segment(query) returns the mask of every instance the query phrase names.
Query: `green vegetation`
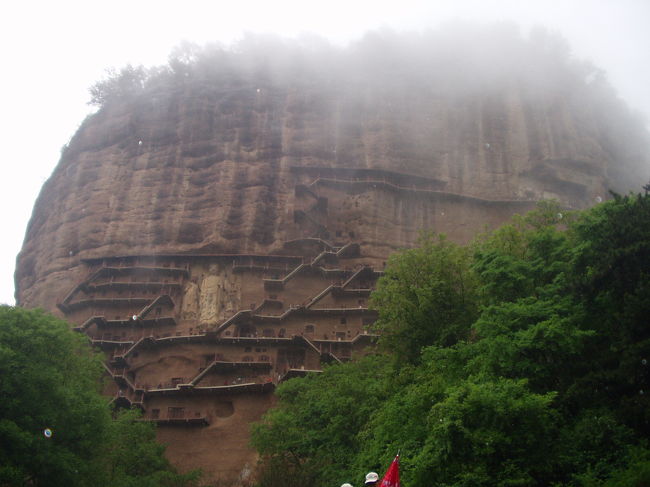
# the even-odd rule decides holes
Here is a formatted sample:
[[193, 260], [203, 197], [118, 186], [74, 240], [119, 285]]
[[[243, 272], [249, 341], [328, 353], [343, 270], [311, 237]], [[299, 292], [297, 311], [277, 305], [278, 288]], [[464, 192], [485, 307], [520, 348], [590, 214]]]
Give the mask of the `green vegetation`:
[[[478, 314], [478, 293], [476, 275], [471, 268], [471, 256], [469, 249], [460, 247], [448, 241], [443, 237], [428, 235], [421, 240], [421, 247], [392, 257], [386, 270], [385, 277], [378, 282], [377, 289], [373, 294], [373, 302], [380, 315], [373, 329], [382, 334], [383, 347], [392, 352], [398, 362], [416, 363], [420, 361], [420, 349], [426, 345], [447, 346], [467, 337], [470, 326]], [[436, 317], [435, 321], [431, 320], [432, 315]]]
[[[194, 473], [186, 475], [177, 474], [163, 456], [164, 447], [156, 443], [154, 425], [139, 421], [135, 410], [113, 415], [107, 401], [99, 392], [102, 369], [98, 356], [93, 355], [84, 338], [70, 330], [68, 324], [42, 312], [2, 306], [0, 310], [0, 435], [0, 486], [20, 486], [31, 485], [52, 486], [171, 487], [194, 485], [198, 475]], [[45, 433], [46, 429], [52, 431], [49, 438]]]
[[587, 211], [563, 215], [549, 203], [462, 248], [436, 236], [427, 236], [420, 247], [392, 257], [372, 301], [380, 314], [375, 327], [382, 332], [378, 354], [353, 363], [333, 366], [320, 375], [289, 381], [278, 388], [279, 403], [253, 431], [254, 443], [262, 455], [260, 486], [278, 486], [279, 472], [294, 471], [301, 485], [359, 484], [368, 470], [384, 471], [399, 448], [402, 453], [402, 479], [405, 486], [650, 486], [649, 405], [650, 381], [650, 196], [616, 197]]

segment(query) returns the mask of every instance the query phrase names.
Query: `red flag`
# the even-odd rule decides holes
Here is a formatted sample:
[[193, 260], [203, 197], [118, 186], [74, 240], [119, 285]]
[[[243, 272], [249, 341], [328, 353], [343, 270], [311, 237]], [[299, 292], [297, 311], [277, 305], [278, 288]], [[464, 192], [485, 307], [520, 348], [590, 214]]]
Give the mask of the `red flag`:
[[378, 487], [400, 487], [399, 472], [399, 453], [394, 459]]

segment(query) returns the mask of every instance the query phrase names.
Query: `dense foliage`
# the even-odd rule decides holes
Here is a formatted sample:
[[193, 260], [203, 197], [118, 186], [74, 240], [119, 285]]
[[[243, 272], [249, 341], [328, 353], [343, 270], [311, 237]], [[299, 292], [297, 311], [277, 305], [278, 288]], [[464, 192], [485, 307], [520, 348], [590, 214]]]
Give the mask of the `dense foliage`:
[[420, 247], [392, 258], [383, 278], [378, 283], [373, 299], [374, 305], [379, 310], [379, 318], [374, 327], [382, 336], [383, 345], [392, 352], [398, 362], [418, 363], [420, 359], [420, 348], [431, 345], [442, 346], [450, 345], [467, 336], [471, 324], [477, 317], [478, 293], [476, 276], [471, 267], [471, 256], [468, 249], [460, 247], [448, 241], [443, 237], [437, 238], [430, 234], [422, 239]]
[[380, 317], [375, 327], [381, 330], [380, 353], [353, 363], [329, 367], [322, 375], [290, 381], [279, 388], [279, 403], [254, 430], [254, 442], [262, 454], [261, 485], [274, 486], [279, 471], [290, 468], [303, 485], [360, 484], [367, 470], [384, 471], [399, 448], [402, 455], [402, 478], [404, 486], [650, 486], [649, 408], [650, 312], [650, 196], [619, 196], [582, 213], [562, 214], [549, 203], [462, 248], [428, 235], [421, 247], [393, 256], [373, 298]]
[[140, 422], [135, 411], [113, 415], [106, 399], [99, 392], [102, 369], [100, 361], [91, 351], [84, 339], [70, 330], [68, 324], [42, 312], [2, 306], [0, 310], [0, 435], [0, 486], [38, 485], [43, 486], [64, 486], [125, 487], [138, 485], [148, 487], [193, 485], [197, 474], [181, 475], [176, 473], [163, 456], [164, 447], [155, 443], [155, 430], [151, 424]]

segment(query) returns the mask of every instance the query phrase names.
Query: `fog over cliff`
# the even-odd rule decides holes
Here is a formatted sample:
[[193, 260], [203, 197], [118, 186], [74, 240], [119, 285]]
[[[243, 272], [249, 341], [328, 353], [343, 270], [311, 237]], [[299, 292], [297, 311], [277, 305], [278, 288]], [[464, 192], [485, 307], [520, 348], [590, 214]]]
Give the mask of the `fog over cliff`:
[[[471, 102], [473, 97], [511, 93], [522, 89], [523, 100], [530, 103], [565, 102], [588, 118], [595, 117], [600, 125], [597, 143], [605, 145], [627, 171], [617, 170], [610, 189], [624, 191], [636, 187], [650, 172], [648, 157], [648, 139], [643, 128], [647, 121], [641, 113], [623, 102], [609, 83], [604, 71], [590, 62], [575, 58], [567, 41], [559, 34], [537, 26], [524, 36], [515, 24], [508, 22], [485, 24], [454, 21], [435, 29], [411, 33], [401, 33], [388, 29], [368, 32], [360, 39], [344, 47], [332, 45], [322, 37], [305, 35], [297, 40], [271, 35], [249, 35], [227, 46], [216, 44], [201, 46], [186, 42], [173, 49], [167, 65], [151, 68], [128, 66], [91, 88], [94, 103], [100, 105], [112, 99], [160, 90], [192, 81], [216, 89], [221, 85], [243, 81], [258, 84], [256, 91], [266, 87], [300, 87], [345, 92], [347, 97], [361, 100], [375, 94], [407, 115], [420, 107], [399, 106], [404, 96], [438, 99], [460, 104]], [[340, 123], [347, 123], [344, 113]]]
[[[90, 94], [99, 111], [87, 118], [64, 151], [58, 167], [43, 188], [28, 228], [16, 275], [19, 296], [41, 279], [33, 298], [22, 302], [42, 304], [41, 292], [52, 305], [56, 297], [44, 288], [47, 277], [77, 266], [80, 258], [119, 254], [202, 251], [243, 253], [276, 251], [291, 237], [292, 185], [304, 174], [343, 169], [358, 179], [382, 171], [424, 180], [429, 190], [486, 202], [530, 202], [552, 198], [569, 208], [583, 208], [607, 197], [609, 191], [639, 190], [648, 179], [648, 134], [643, 121], [617, 97], [598, 67], [574, 58], [563, 38], [540, 27], [524, 37], [512, 23], [480, 24], [454, 22], [423, 33], [397, 33], [388, 29], [370, 32], [347, 47], [335, 46], [316, 36], [293, 40], [275, 36], [250, 35], [229, 46], [181, 44], [171, 55], [166, 65], [150, 68], [127, 66], [94, 85]], [[467, 241], [485, 223], [476, 211], [464, 211], [462, 225], [439, 221], [441, 215], [427, 205], [414, 207], [380, 199], [367, 203], [369, 233], [356, 235], [377, 255], [414, 243], [420, 228], [445, 232], [458, 241]], [[507, 214], [494, 211], [495, 225]], [[390, 218], [378, 218], [387, 211], [394, 212]]]
[[41, 186], [51, 173], [58, 159], [61, 146], [68, 141], [90, 109], [86, 104], [86, 90], [111, 66], [163, 64], [172, 47], [185, 38], [203, 44], [217, 40], [229, 44], [247, 32], [273, 32], [294, 38], [305, 32], [315, 32], [341, 47], [361, 37], [363, 32], [385, 25], [400, 31], [422, 31], [454, 17], [485, 23], [506, 19], [515, 21], [526, 34], [533, 25], [545, 25], [566, 35], [579, 59], [590, 59], [603, 69], [617, 92], [633, 109], [649, 115], [650, 54], [646, 48], [650, 41], [646, 25], [650, 12], [650, 4], [644, 0], [571, 0], [520, 1], [506, 0], [405, 0], [401, 2], [303, 2], [295, 0], [262, 1], [253, 0], [240, 4], [197, 0], [180, 7], [176, 2], [143, 0], [136, 3], [117, 0], [108, 8], [75, 0], [57, 2], [11, 3], [5, 7], [0, 38], [5, 46], [5, 63], [12, 73], [0, 80], [3, 105], [0, 122], [4, 136], [5, 172], [1, 194], [6, 226], [10, 229], [3, 242], [5, 259], [0, 259], [0, 302], [12, 302], [14, 258], [20, 247], [32, 207]]
[[167, 456], [181, 469], [203, 468], [210, 479], [241, 479], [258, 458], [250, 446], [249, 427], [272, 405], [274, 385], [293, 375], [320, 369], [324, 362], [366, 352], [368, 326], [377, 318], [367, 301], [391, 254], [416, 245], [423, 230], [445, 234], [451, 241], [464, 243], [545, 201], [559, 222], [569, 210], [587, 208], [611, 197], [610, 192], [640, 191], [649, 178], [649, 137], [643, 119], [621, 101], [600, 69], [575, 57], [561, 35], [537, 27], [524, 35], [511, 23], [454, 23], [414, 33], [377, 29], [346, 45], [333, 44], [317, 36], [286, 37], [252, 34], [227, 45], [183, 43], [173, 50], [167, 62], [155, 67], [128, 65], [111, 72], [90, 88], [91, 103], [96, 106], [61, 152], [61, 158], [37, 199], [16, 267], [16, 300], [21, 306], [43, 308], [65, 318], [107, 353], [106, 369], [114, 379], [105, 392], [143, 408], [146, 418], [160, 422], [159, 439], [169, 445]]

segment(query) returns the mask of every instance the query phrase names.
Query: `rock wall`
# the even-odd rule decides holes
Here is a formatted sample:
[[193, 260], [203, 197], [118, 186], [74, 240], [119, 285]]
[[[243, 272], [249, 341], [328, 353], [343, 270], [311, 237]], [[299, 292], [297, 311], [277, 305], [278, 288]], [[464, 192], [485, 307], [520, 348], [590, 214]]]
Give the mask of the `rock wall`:
[[16, 266], [17, 303], [27, 307], [40, 306], [66, 317], [107, 353], [106, 372], [115, 380], [109, 391], [118, 403], [142, 408], [146, 418], [159, 423], [159, 439], [169, 444], [169, 457], [182, 468], [204, 467], [209, 477], [243, 484], [256, 459], [248, 444], [248, 426], [273, 403], [272, 389], [282, 380], [320, 368], [322, 362], [347, 360], [365, 351], [372, 339], [363, 328], [375, 318], [366, 302], [390, 252], [414, 245], [422, 229], [444, 232], [454, 241], [467, 242], [479, 231], [495, 227], [514, 214], [529, 210], [541, 199], [555, 198], [566, 208], [583, 208], [608, 196], [608, 188], [623, 189], [633, 176], [623, 173], [636, 154], [600, 119], [600, 110], [584, 99], [579, 88], [541, 91], [514, 81], [472, 92], [443, 92], [425, 83], [394, 77], [384, 84], [365, 79], [276, 80], [251, 72], [209, 83], [189, 77], [109, 102], [82, 124], [38, 198]]
[[[494, 225], [534, 200], [555, 198], [568, 207], [590, 206], [597, 197], [605, 198], [612, 179], [607, 177], [615, 162], [611, 153], [600, 145], [601, 135], [596, 121], [587, 114], [570, 112], [571, 100], [530, 101], [520, 92], [490, 94], [467, 100], [441, 100], [435, 94], [413, 91], [396, 95], [351, 88], [321, 92], [301, 91], [282, 86], [257, 87], [253, 82], [243, 86], [211, 88], [189, 85], [180, 90], [107, 106], [82, 125], [36, 203], [16, 272], [18, 302], [38, 304], [53, 308], [56, 299], [46, 290], [62, 286], [81, 258], [110, 255], [197, 251], [240, 252], [274, 252], [284, 241], [309, 231], [294, 228], [295, 183], [330, 185], [336, 180], [348, 181], [345, 191], [356, 206], [339, 210], [364, 215], [356, 240], [375, 253], [376, 246], [387, 246], [378, 253], [413, 244], [419, 228], [429, 228], [466, 241], [485, 219], [473, 216], [472, 206], [479, 206], [495, 217], [487, 220]], [[452, 219], [433, 208], [454, 198], [461, 213]], [[365, 193], [352, 180], [381, 181], [387, 185]], [[396, 241], [393, 227], [412, 228]]]

